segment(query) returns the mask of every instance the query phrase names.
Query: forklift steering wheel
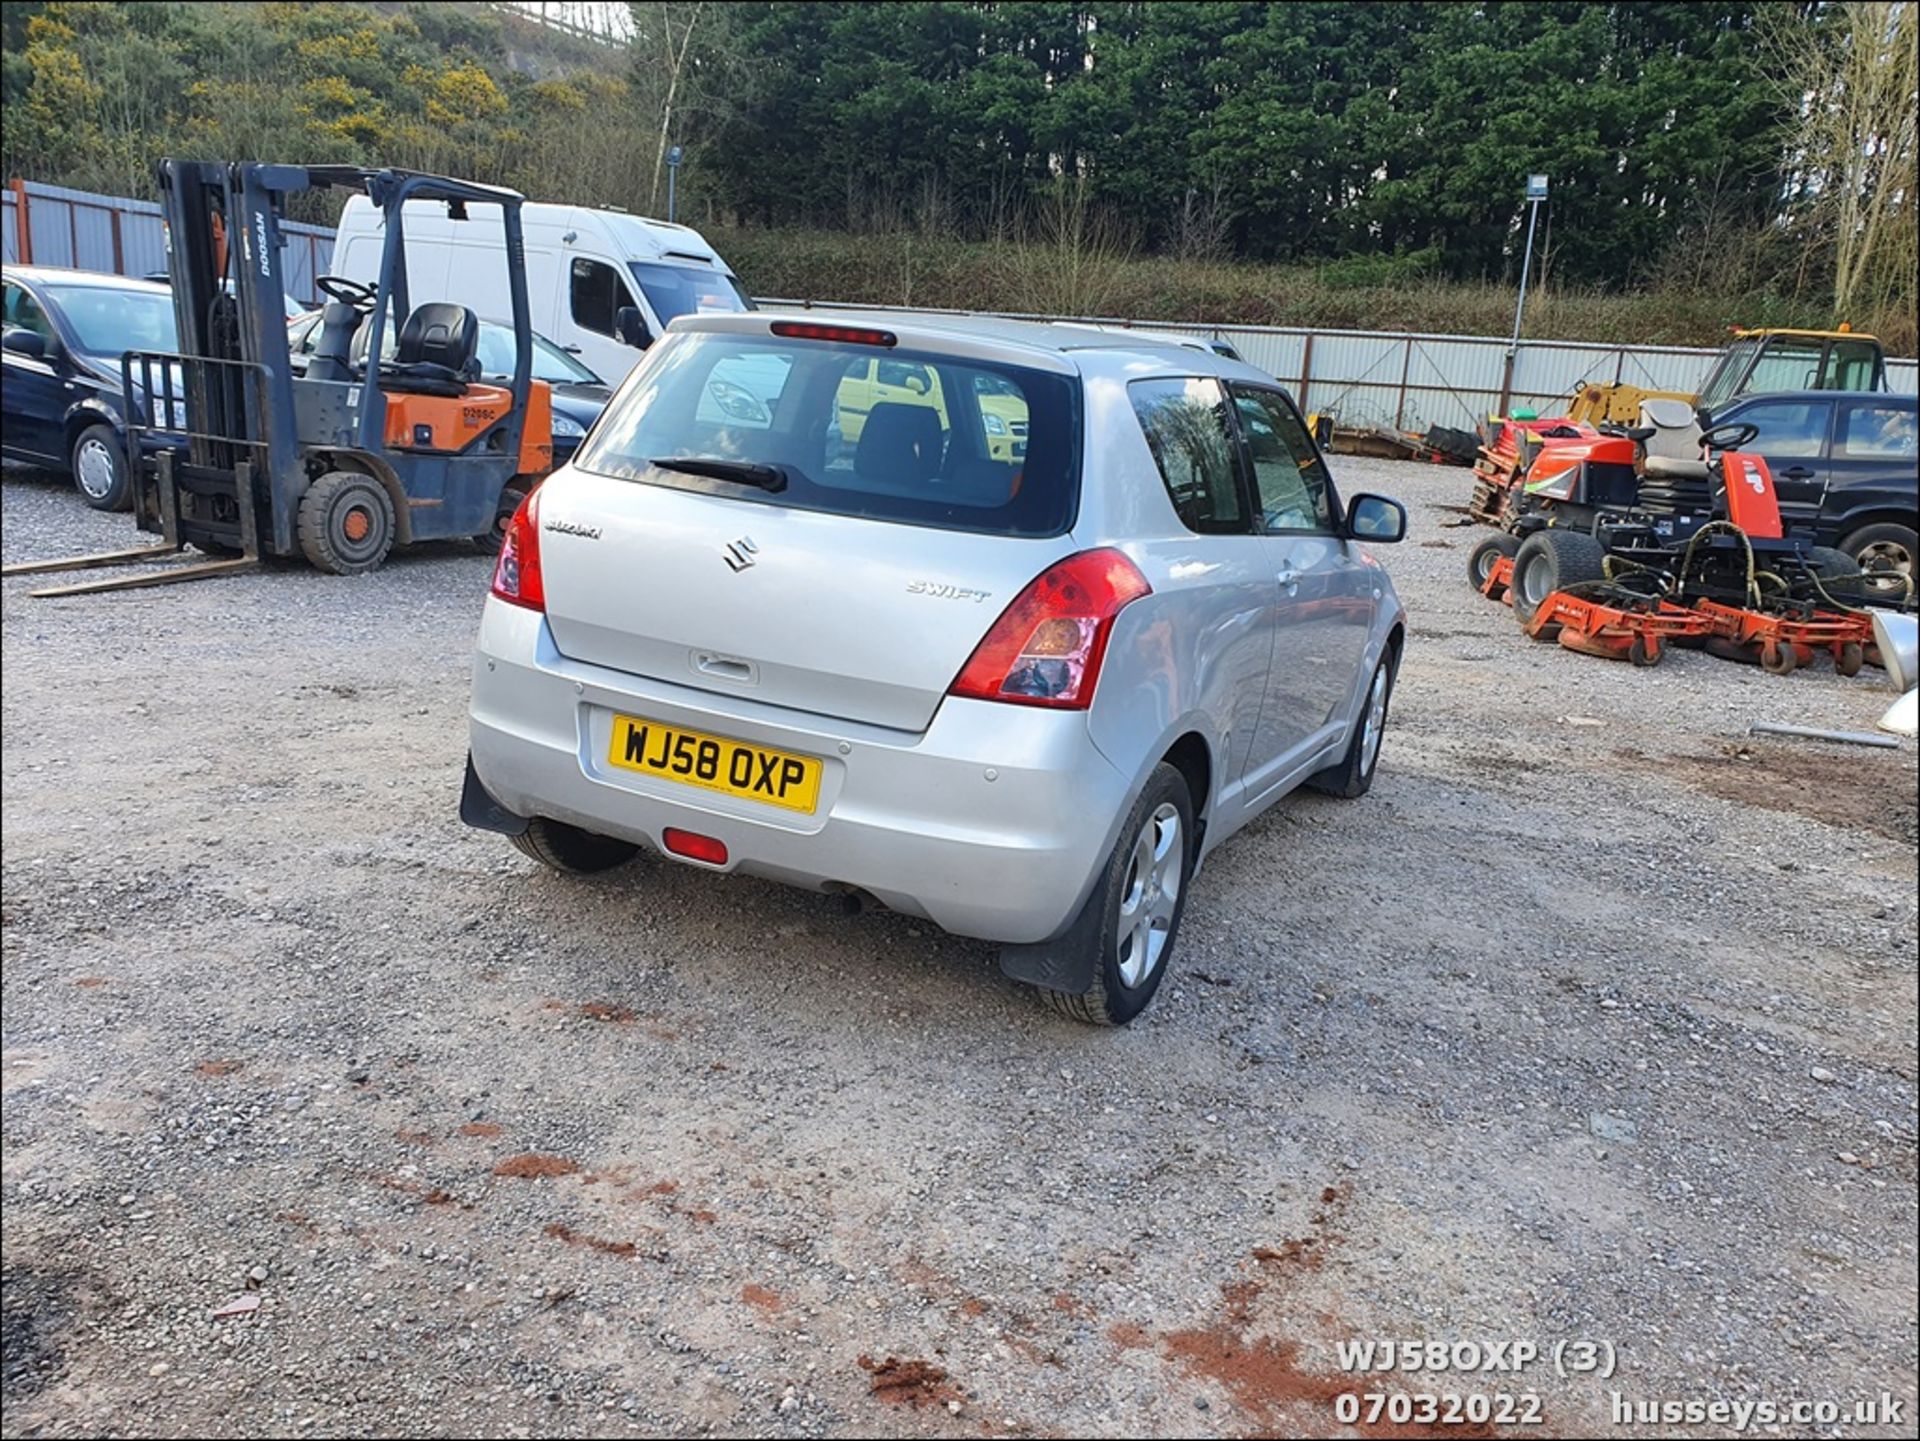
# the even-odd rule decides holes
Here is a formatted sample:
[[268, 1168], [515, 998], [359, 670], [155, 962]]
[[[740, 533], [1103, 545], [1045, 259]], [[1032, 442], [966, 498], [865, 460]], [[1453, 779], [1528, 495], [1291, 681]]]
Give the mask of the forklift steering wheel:
[[1761, 430], [1758, 426], [1749, 422], [1736, 421], [1709, 428], [1700, 437], [1703, 447], [1716, 450], [1737, 450], [1757, 437]]
[[371, 309], [378, 293], [373, 287], [342, 277], [326, 275], [317, 277], [314, 282], [316, 288], [324, 295], [359, 309]]

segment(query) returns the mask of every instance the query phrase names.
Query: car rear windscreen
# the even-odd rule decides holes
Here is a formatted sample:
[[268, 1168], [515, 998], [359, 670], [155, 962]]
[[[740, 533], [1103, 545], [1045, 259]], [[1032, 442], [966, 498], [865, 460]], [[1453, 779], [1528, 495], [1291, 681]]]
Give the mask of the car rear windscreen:
[[[621, 393], [575, 461], [576, 468], [598, 474], [803, 509], [994, 534], [1049, 536], [1065, 532], [1073, 517], [1079, 473], [1079, 392], [1072, 377], [912, 350], [751, 335], [694, 333], [668, 337], [654, 362]], [[769, 487], [662, 468], [669, 460], [745, 464], [777, 473]]]

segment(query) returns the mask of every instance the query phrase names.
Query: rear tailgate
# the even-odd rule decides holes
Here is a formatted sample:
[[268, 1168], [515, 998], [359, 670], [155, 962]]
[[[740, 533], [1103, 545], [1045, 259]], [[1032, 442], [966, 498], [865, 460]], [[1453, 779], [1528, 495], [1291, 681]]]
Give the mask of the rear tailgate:
[[577, 472], [561, 471], [542, 488], [540, 542], [548, 619], [558, 650], [572, 658], [634, 674], [832, 717], [919, 733], [929, 724], [944, 694], [992, 623], [1031, 579], [1074, 548], [1069, 538], [1012, 538], [803, 510]]

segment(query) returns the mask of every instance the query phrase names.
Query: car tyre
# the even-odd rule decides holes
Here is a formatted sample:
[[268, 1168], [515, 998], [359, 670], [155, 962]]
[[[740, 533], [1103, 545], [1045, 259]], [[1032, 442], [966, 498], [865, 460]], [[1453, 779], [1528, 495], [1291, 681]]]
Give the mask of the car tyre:
[[337, 471], [320, 476], [301, 497], [298, 509], [298, 535], [302, 551], [314, 568], [336, 575], [354, 575], [372, 571], [384, 561], [393, 544], [396, 528], [393, 501], [378, 481], [357, 472]]
[[632, 859], [639, 849], [634, 843], [602, 835], [562, 822], [542, 817], [531, 818], [524, 833], [511, 837], [513, 846], [524, 854], [558, 872], [577, 875], [593, 874], [612, 869]]
[[1895, 523], [1880, 523], [1862, 527], [1847, 535], [1838, 548], [1853, 559], [1865, 576], [1864, 586], [1867, 594], [1876, 602], [1897, 601], [1902, 598], [1903, 588], [1896, 577], [1904, 577], [1904, 596], [1911, 599], [1920, 580], [1915, 564], [1920, 561], [1920, 534], [1911, 528]]
[[127, 511], [132, 507], [131, 481], [123, 443], [110, 425], [98, 424], [83, 429], [75, 438], [70, 454], [70, 467], [76, 488], [88, 506], [100, 511]]
[[1081, 957], [1094, 976], [1092, 988], [1082, 995], [1040, 988], [1051, 1008], [1077, 1021], [1112, 1028], [1132, 1022], [1150, 1003], [1169, 967], [1185, 905], [1194, 860], [1195, 830], [1192, 799], [1185, 776], [1171, 764], [1158, 763], [1120, 829], [1118, 841], [1067, 939], [1070, 944], [1093, 952]]
[[503, 489], [497, 503], [495, 516], [491, 529], [473, 537], [475, 549], [485, 555], [498, 555], [503, 546], [506, 533], [513, 517], [532, 487], [516, 482], [509, 482]]
[[1308, 778], [1304, 784], [1317, 791], [1345, 799], [1358, 799], [1370, 790], [1376, 770], [1397, 671], [1398, 655], [1390, 648], [1375, 668], [1347, 751], [1339, 763]]

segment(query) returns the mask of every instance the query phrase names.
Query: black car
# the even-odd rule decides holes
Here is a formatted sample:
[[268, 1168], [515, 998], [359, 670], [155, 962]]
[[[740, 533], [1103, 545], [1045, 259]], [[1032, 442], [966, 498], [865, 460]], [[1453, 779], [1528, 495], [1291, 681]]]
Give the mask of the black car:
[[[534, 335], [532, 377], [548, 382], [551, 393], [555, 466], [568, 462], [611, 398], [611, 389], [598, 375], [546, 337]], [[512, 328], [485, 319], [481, 323], [476, 357], [484, 378], [504, 383], [512, 373], [514, 352]], [[319, 335], [321, 316], [316, 312], [293, 319], [288, 334], [292, 363], [296, 371], [303, 370]], [[366, 333], [364, 327], [355, 339], [351, 360], [355, 366], [365, 365]], [[389, 326], [384, 348], [390, 355], [397, 339]]]
[[[1816, 390], [1744, 396], [1712, 412], [1714, 426], [1741, 422], [1757, 426], [1760, 434], [1737, 448], [1764, 456], [1772, 473], [1784, 523], [1791, 530], [1811, 531], [1818, 544], [1834, 546], [1855, 557], [1867, 573], [1902, 574], [1913, 585], [1920, 543], [1920, 425], [1915, 396], [1881, 392]], [[1878, 589], [1890, 592], [1898, 587], [1883, 583]]]
[[101, 510], [125, 510], [130, 504], [120, 357], [128, 350], [177, 351], [175, 314], [169, 288], [143, 281], [85, 271], [22, 266], [0, 272], [4, 290], [4, 331], [0, 331], [4, 384], [0, 386], [0, 448], [7, 458], [70, 473], [87, 504]]

